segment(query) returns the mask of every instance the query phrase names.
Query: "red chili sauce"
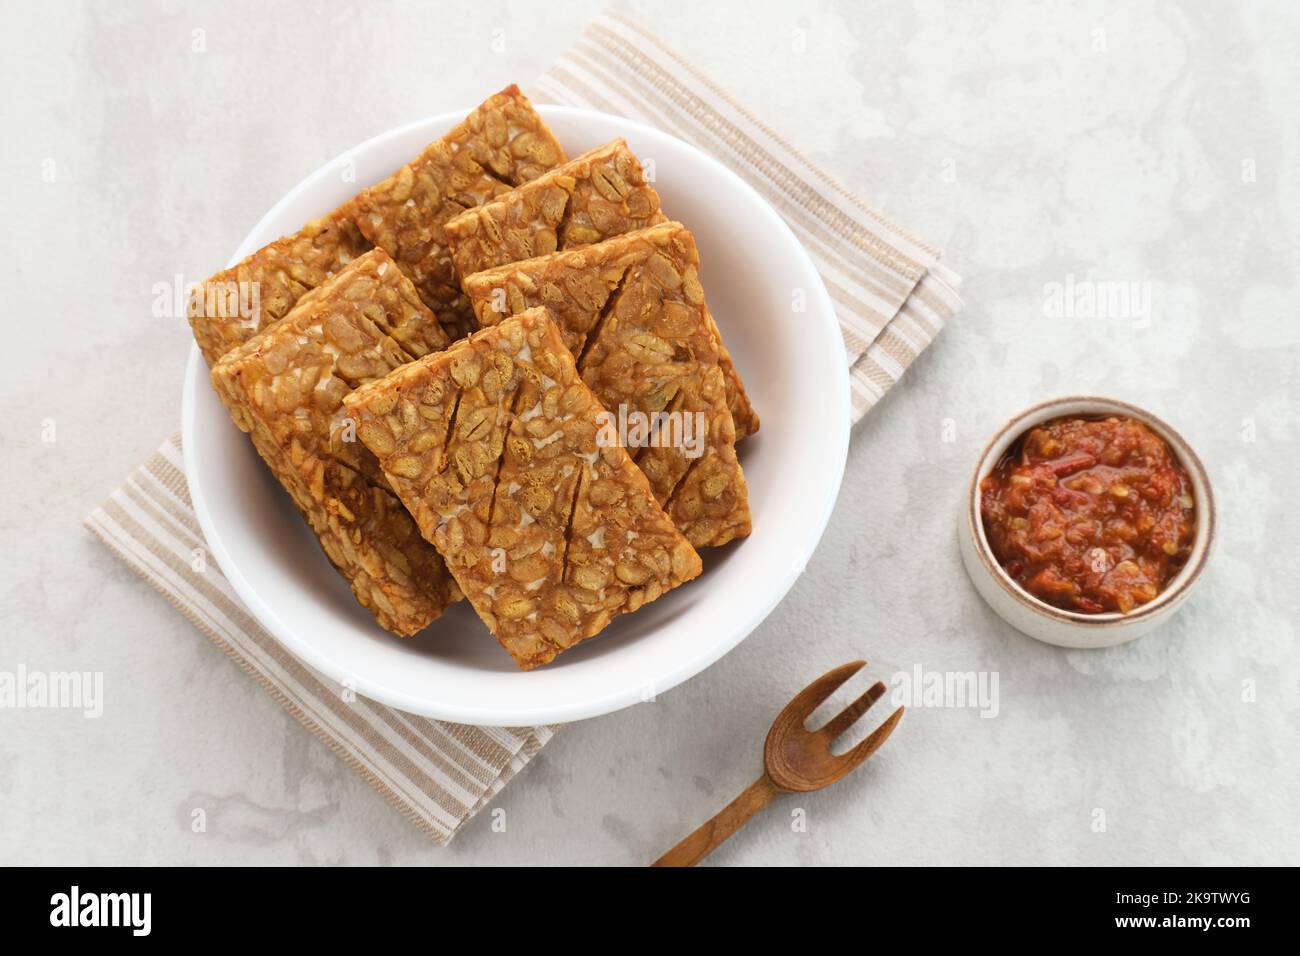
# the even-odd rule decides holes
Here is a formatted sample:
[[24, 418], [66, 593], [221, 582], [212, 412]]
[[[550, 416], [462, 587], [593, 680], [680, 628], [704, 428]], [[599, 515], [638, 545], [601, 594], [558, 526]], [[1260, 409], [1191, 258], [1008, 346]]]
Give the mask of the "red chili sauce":
[[1195, 508], [1189, 476], [1164, 440], [1139, 421], [1115, 417], [1103, 418], [1059, 418], [1033, 427], [1014, 442], [990, 474], [981, 481], [983, 523], [988, 541], [1000, 565], [1026, 592], [1058, 608], [1085, 613], [1127, 612], [1156, 598], [1187, 561], [1195, 535]]

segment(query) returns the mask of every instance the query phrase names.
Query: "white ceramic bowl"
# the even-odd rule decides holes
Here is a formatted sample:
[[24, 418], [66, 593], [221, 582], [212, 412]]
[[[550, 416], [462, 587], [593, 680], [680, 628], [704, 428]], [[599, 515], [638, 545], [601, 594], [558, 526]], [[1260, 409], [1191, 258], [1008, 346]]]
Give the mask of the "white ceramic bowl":
[[[841, 484], [850, 427], [848, 378], [844, 349], [831, 302], [812, 262], [779, 215], [750, 187], [719, 163], [683, 142], [644, 125], [585, 110], [541, 105], [540, 111], [572, 157], [621, 135], [644, 161], [651, 161], [666, 212], [693, 229], [700, 251], [706, 296], [762, 420], [761, 431], [740, 446], [754, 520], [751, 538], [704, 553], [705, 573], [535, 672], [521, 673], [464, 601], [414, 639], [399, 639], [383, 632], [356, 602], [244, 435], [234, 427], [210, 386], [206, 367], [196, 348], [191, 354], [183, 399], [183, 441], [191, 495], [206, 539], [226, 577], [257, 620], [294, 654], [335, 681], [350, 681], [358, 693], [408, 712], [471, 724], [516, 725], [563, 722], [604, 714], [652, 697], [705, 669], [748, 635], [780, 601], [800, 574], [823, 533]], [[464, 110], [405, 125], [367, 141], [313, 173], [277, 203], [236, 249], [231, 263], [345, 201], [361, 187], [385, 177], [464, 117]], [[804, 290], [806, 309], [795, 314], [790, 307], [795, 289]], [[356, 181], [340, 175], [350, 161]]]
[[[1050, 644], [1071, 648], [1100, 648], [1121, 644], [1142, 636], [1168, 620], [1185, 603], [1207, 562], [1214, 542], [1215, 508], [1210, 480], [1199, 458], [1178, 432], [1151, 413], [1126, 403], [1110, 399], [1080, 396], [1056, 399], [1036, 405], [1006, 422], [986, 447], [972, 475], [965, 497], [963, 523], [960, 536], [962, 560], [978, 592], [1000, 617], [1021, 632]], [[1196, 532], [1190, 559], [1156, 599], [1127, 613], [1086, 614], [1059, 609], [1027, 593], [1006, 573], [995, 558], [988, 543], [982, 522], [980, 482], [996, 465], [1011, 444], [1033, 426], [1055, 418], [1074, 415], [1117, 415], [1141, 421], [1167, 442], [1191, 478], [1196, 508]]]

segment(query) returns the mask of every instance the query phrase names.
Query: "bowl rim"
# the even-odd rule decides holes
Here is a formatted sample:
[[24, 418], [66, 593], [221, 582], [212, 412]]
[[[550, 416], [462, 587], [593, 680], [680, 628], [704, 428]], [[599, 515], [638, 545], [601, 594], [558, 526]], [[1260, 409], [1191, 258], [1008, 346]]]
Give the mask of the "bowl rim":
[[[565, 723], [613, 713], [642, 701], [644, 682], [623, 692], [594, 692], [576, 704], [519, 707], [506, 703], [470, 708], [408, 693], [351, 672], [347, 666], [296, 633], [256, 591], [238, 568], [221, 539], [196, 474], [197, 377], [206, 376], [208, 368], [196, 344], [191, 346], [182, 395], [182, 450], [188, 489], [205, 541], [230, 584], [255, 619], [289, 653], [327, 676], [352, 680], [358, 694], [401, 711], [454, 722], [492, 726]], [[655, 694], [663, 693], [704, 671], [744, 641], [789, 593], [823, 538], [842, 489], [852, 425], [848, 361], [832, 363], [832, 381], [828, 382], [828, 407], [838, 410], [827, 440], [826, 459], [834, 476], [818, 516], [807, 524], [806, 547], [758, 599], [746, 604], [747, 614], [737, 615], [738, 625], [727, 638], [665, 668], [654, 682]], [[677, 136], [646, 123], [591, 109], [540, 103], [534, 107], [543, 116], [592, 117], [615, 122], [628, 130], [670, 139], [749, 196], [771, 228], [783, 234], [812, 280], [810, 293], [824, 319], [817, 327], [828, 345], [843, 346], [833, 303], [812, 257], [783, 218], [750, 184], [724, 163]], [[342, 159], [419, 128], [448, 128], [467, 114], [468, 108], [447, 111], [394, 126], [347, 148], [315, 168], [276, 200], [239, 243], [226, 268], [231, 267], [265, 243], [254, 240], [282, 207], [317, 186], [318, 180], [333, 173]]]
[[[967, 487], [967, 528], [986, 573], [1018, 604], [1043, 617], [1074, 627], [1097, 630], [1130, 625], [1153, 617], [1179, 604], [1200, 576], [1207, 563], [1215, 541], [1216, 509], [1212, 486], [1206, 469], [1190, 443], [1166, 421], [1143, 408], [1121, 400], [1096, 395], [1069, 395], [1039, 402], [1008, 418], [985, 445], [976, 462]], [[992, 467], [994, 450], [1005, 451], [1004, 438], [1013, 433], [1012, 441], [1032, 426], [1059, 416], [1051, 413], [1059, 409], [1080, 404], [1098, 406], [1099, 411], [1123, 414], [1147, 425], [1169, 444], [1173, 453], [1204, 490], [1203, 501], [1197, 501], [1197, 518], [1192, 557], [1163, 591], [1153, 600], [1128, 613], [1114, 612], [1091, 614], [1058, 608], [1032, 595], [1012, 580], [993, 554], [986, 537], [980, 509], [981, 497], [980, 482]], [[1095, 414], [1081, 410], [1078, 414]]]

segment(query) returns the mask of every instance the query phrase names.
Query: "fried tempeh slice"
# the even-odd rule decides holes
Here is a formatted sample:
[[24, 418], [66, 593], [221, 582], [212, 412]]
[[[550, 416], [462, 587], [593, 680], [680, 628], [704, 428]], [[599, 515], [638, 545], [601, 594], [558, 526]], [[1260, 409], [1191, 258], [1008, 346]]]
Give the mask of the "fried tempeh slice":
[[547, 306], [553, 311], [572, 353], [580, 356], [589, 332], [597, 324], [612, 293], [631, 266], [659, 253], [680, 277], [682, 287], [696, 298], [714, 339], [727, 390], [727, 403], [736, 425], [736, 440], [758, 431], [758, 417], [706, 303], [699, 280], [699, 255], [692, 232], [679, 222], [664, 222], [596, 243], [493, 268], [465, 277], [464, 286], [480, 326], [491, 325], [501, 317], [535, 306]]
[[472, 313], [459, 287], [443, 228], [449, 219], [566, 161], [564, 150], [526, 97], [513, 85], [485, 101], [444, 137], [428, 146], [418, 157], [385, 180], [363, 191], [355, 200], [357, 225], [366, 239], [389, 253], [413, 281], [422, 298], [447, 326], [455, 339], [472, 329]]
[[621, 445], [600, 443], [604, 411], [582, 381], [557, 328], [543, 308], [526, 311], [352, 393], [344, 404], [358, 423], [358, 435], [377, 456], [394, 488], [427, 539], [435, 543], [470, 603], [520, 667], [529, 670], [604, 629], [618, 614], [633, 611], [701, 573], [700, 558], [656, 502], [647, 482]]
[[[462, 284], [470, 275], [514, 262], [589, 245], [668, 221], [661, 210], [659, 195], [647, 179], [639, 161], [622, 139], [616, 139], [450, 220], [444, 228]], [[738, 439], [758, 431], [759, 419], [747, 397], [742, 380], [710, 313], [707, 318], [715, 336]]]
[[621, 137], [596, 148], [448, 221], [444, 227], [458, 275], [463, 277], [501, 265], [591, 243], [666, 221], [660, 210], [658, 193], [647, 181], [641, 164]]
[[209, 366], [229, 351], [287, 315], [302, 296], [325, 281], [370, 248], [354, 222], [352, 202], [308, 224], [296, 234], [278, 239], [231, 267], [210, 277], [195, 289], [189, 300], [188, 317], [194, 336]]
[[213, 383], [237, 377], [241, 388], [259, 405], [282, 413], [267, 422], [274, 437], [296, 459], [305, 454], [301, 444], [306, 441], [384, 488], [388, 486], [376, 461], [358, 441], [343, 441], [342, 396], [358, 386], [381, 376], [425, 353], [447, 346], [446, 333], [387, 254], [377, 248], [353, 261], [336, 276], [302, 298], [284, 321], [224, 356], [213, 369]]
[[719, 546], [751, 532], [747, 487], [735, 451], [736, 431], [728, 403], [718, 347], [698, 279], [698, 255], [692, 234], [678, 223], [667, 223], [590, 246], [511, 264], [471, 276], [465, 284], [482, 325], [488, 326], [514, 312], [545, 304], [553, 310], [585, 382], [619, 421], [659, 423], [654, 431], [642, 427], [628, 443], [639, 449], [634, 460], [648, 478], [656, 496], [694, 547]]
[[736, 436], [718, 357], [717, 341], [703, 312], [673, 287], [672, 274], [657, 256], [628, 268], [596, 332], [589, 337], [580, 360], [583, 379], [606, 407], [646, 430], [627, 443], [637, 446], [634, 462], [646, 475], [657, 499], [695, 548], [715, 547], [751, 533], [747, 485], [735, 451]]
[[200, 284], [189, 301], [189, 320], [196, 340], [210, 367], [225, 353], [287, 315], [300, 298], [377, 244], [386, 250], [415, 282], [422, 299], [458, 337], [473, 323], [470, 311], [458, 288], [442, 232], [442, 223], [465, 209], [532, 178], [564, 160], [563, 150], [525, 97], [513, 86], [487, 99], [446, 136], [428, 146], [418, 158], [378, 184], [290, 236], [283, 237]]
[[388, 631], [407, 636], [423, 629], [460, 595], [439, 554], [420, 536], [413, 520], [390, 490], [375, 457], [351, 435], [341, 401], [350, 390], [410, 362], [411, 358], [384, 329], [402, 331], [413, 341], [445, 344], [445, 335], [431, 312], [419, 302], [410, 283], [380, 249], [359, 258], [298, 303], [284, 320], [222, 357], [212, 369], [212, 382], [238, 428], [248, 433], [260, 455], [289, 494], [321, 542], [327, 556], [349, 582], [357, 598]]
[[[304, 296], [296, 308], [311, 304], [315, 315], [322, 317], [344, 313], [364, 316], [376, 325], [379, 331], [391, 338], [412, 360], [434, 351], [440, 351], [451, 342], [434, 313], [422, 302], [413, 285], [384, 250], [376, 248], [356, 259], [329, 282]], [[348, 357], [344, 361], [356, 361], [355, 357]]]

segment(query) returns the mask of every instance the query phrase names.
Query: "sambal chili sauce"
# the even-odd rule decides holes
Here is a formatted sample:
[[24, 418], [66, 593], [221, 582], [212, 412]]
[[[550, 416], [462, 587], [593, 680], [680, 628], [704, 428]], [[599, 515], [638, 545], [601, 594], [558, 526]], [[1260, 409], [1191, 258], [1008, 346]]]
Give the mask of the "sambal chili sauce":
[[1002, 567], [1028, 593], [1058, 608], [1088, 613], [1127, 612], [1154, 599], [1187, 562], [1195, 534], [1195, 505], [1190, 478], [1165, 441], [1140, 422], [1125, 418], [1088, 419], [1075, 417], [1057, 419], [1035, 426], [1016, 441], [989, 475], [981, 481], [983, 523], [989, 544]]

